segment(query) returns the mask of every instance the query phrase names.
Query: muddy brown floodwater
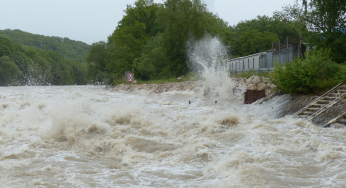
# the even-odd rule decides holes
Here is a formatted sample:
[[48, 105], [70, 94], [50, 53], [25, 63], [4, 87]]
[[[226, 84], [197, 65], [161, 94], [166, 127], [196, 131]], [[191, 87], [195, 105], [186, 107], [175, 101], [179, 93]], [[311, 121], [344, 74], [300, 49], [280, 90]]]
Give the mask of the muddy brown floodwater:
[[[292, 99], [287, 95], [278, 96], [261, 104], [242, 105], [241, 88], [236, 89], [240, 92], [225, 98], [220, 94], [217, 105], [214, 103], [216, 95], [208, 94], [207, 83], [198, 89], [174, 90], [156, 94], [143, 90], [127, 92], [122, 90], [116, 91], [107, 90], [103, 87], [85, 86], [63, 86], [1, 87], [0, 94], [0, 180], [3, 187], [185, 187], [343, 187], [346, 183], [346, 131], [342, 129], [324, 129], [304, 120], [288, 117], [280, 117], [284, 108]], [[227, 88], [231, 92], [235, 91], [236, 83]]]

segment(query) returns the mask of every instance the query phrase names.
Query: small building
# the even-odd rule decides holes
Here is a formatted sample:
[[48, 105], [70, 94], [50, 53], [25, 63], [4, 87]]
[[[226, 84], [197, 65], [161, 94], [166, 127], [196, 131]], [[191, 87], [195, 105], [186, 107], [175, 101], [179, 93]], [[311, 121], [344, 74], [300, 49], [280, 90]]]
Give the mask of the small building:
[[228, 67], [229, 67], [231, 72], [237, 72], [253, 70], [257, 70], [263, 66], [265, 64], [266, 60], [266, 53], [264, 52], [260, 52], [262, 53], [258, 53], [250, 55], [244, 57], [240, 57], [232, 59], [228, 61]]
[[292, 62], [294, 58], [298, 56], [298, 46], [296, 45], [289, 45], [283, 47], [271, 50], [250, 55], [244, 57], [240, 57], [232, 59], [227, 62], [229, 69], [230, 72], [235, 74], [239, 72], [244, 72], [254, 70], [259, 72], [262, 71], [270, 71], [273, 69], [275, 61], [276, 62], [281, 63], [283, 64], [288, 62]]

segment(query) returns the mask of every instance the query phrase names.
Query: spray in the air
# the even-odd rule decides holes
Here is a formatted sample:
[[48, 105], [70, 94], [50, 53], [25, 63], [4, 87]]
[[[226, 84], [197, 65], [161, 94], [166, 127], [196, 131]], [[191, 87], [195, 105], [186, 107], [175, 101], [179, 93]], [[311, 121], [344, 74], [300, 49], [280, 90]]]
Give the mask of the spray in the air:
[[227, 67], [228, 53], [227, 55], [228, 50], [227, 49], [218, 38], [207, 35], [199, 40], [190, 40], [187, 45], [190, 68], [198, 72], [203, 76], [205, 80], [205, 84], [204, 95], [212, 100], [225, 101], [237, 101], [242, 102], [243, 98], [243, 93], [245, 92], [245, 88], [241, 87], [237, 87], [237, 83], [231, 80], [229, 76], [229, 71]]

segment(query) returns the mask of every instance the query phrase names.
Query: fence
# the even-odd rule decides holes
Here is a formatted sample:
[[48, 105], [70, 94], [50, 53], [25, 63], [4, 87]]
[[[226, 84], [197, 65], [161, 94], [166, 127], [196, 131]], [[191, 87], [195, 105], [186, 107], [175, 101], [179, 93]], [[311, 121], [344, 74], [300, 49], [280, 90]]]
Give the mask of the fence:
[[244, 72], [252, 70], [259, 72], [264, 72], [272, 71], [274, 66], [275, 62], [284, 64], [290, 62], [292, 62], [295, 57], [301, 56], [301, 52], [300, 37], [287, 37], [285, 42], [286, 44], [278, 42], [273, 44], [273, 49], [267, 51], [254, 54], [248, 56], [235, 58], [228, 61], [228, 66], [231, 73], [235, 74], [239, 72]]

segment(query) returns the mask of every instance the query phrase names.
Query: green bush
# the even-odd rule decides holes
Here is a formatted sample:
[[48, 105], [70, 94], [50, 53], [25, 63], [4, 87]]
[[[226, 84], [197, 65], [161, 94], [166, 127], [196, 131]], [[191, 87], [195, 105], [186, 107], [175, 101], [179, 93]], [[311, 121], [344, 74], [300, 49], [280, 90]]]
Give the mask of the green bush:
[[306, 59], [297, 58], [291, 63], [286, 63], [285, 67], [283, 64], [275, 63], [274, 69], [270, 76], [273, 82], [281, 92], [286, 93], [301, 93], [305, 94], [310, 93], [320, 93], [325, 91], [333, 87], [339, 83], [346, 79], [346, 76], [342, 72], [346, 73], [346, 69], [342, 66], [336, 63], [330, 59], [330, 50], [321, 50], [317, 50], [305, 53]]
[[340, 71], [338, 71], [336, 75], [336, 79], [340, 80], [341, 82], [346, 83], [346, 65], [344, 64], [339, 67], [341, 67]]

